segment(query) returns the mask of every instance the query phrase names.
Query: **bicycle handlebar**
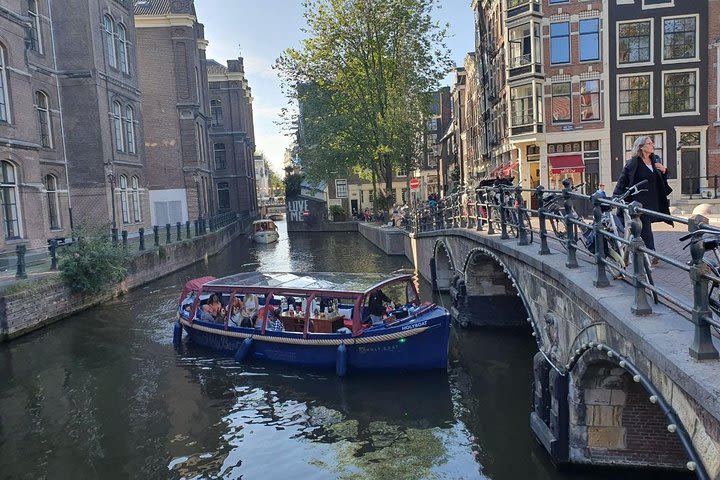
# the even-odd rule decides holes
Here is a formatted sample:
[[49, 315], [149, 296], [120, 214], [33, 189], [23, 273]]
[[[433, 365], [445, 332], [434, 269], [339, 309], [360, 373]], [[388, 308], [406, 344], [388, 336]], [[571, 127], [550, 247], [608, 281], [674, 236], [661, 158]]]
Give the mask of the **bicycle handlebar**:
[[646, 189], [640, 189], [639, 187], [644, 185], [648, 183], [647, 179], [639, 182], [630, 187], [621, 195], [616, 200], [623, 200], [631, 195], [635, 195], [639, 193], [648, 190]]

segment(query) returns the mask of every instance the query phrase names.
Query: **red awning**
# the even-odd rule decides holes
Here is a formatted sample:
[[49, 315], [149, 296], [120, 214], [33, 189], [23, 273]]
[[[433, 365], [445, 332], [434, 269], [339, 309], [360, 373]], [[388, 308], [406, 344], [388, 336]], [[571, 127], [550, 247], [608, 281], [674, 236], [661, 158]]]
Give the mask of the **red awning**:
[[504, 165], [502, 171], [503, 176], [508, 177], [509, 175], [510, 177], [513, 170], [517, 169], [518, 163], [517, 161]]
[[548, 157], [551, 168], [551, 174], [559, 174], [580, 173], [584, 172], [585, 168], [582, 155], [579, 154], [555, 156]]

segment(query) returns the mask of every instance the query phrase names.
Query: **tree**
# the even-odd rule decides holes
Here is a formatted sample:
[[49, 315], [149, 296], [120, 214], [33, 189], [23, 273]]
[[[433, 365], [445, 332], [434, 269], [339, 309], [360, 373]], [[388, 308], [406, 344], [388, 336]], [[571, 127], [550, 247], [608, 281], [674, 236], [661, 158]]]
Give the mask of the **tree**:
[[301, 49], [287, 49], [276, 63], [288, 95], [299, 102], [299, 115], [296, 123], [300, 156], [305, 174], [310, 178], [330, 180], [331, 171], [339, 174], [358, 173], [362, 178], [384, 181], [386, 195], [390, 198], [393, 172], [399, 169], [410, 170], [415, 160], [429, 106], [428, 92], [436, 90], [439, 82], [452, 65], [444, 41], [447, 35], [447, 26], [441, 26], [433, 21], [431, 14], [437, 0], [307, 0], [304, 4], [308, 38], [304, 40]]

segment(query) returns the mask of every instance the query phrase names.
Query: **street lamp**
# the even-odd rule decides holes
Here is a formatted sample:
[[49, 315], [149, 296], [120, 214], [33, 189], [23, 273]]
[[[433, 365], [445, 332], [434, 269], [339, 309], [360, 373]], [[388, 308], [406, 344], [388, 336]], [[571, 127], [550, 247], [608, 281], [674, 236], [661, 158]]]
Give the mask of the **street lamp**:
[[118, 232], [116, 222], [115, 195], [115, 177], [114, 166], [112, 160], [107, 160], [104, 165], [106, 176], [110, 184], [111, 189], [110, 191], [111, 203], [112, 225], [112, 241], [117, 244], [118, 238]]

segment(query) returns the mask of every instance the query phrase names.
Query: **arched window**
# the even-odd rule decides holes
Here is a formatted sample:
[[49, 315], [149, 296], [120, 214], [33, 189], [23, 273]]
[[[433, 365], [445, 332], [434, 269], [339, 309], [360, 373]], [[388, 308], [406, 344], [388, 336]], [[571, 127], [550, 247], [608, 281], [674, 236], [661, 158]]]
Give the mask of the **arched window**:
[[106, 14], [103, 18], [103, 25], [105, 32], [105, 46], [108, 62], [110, 66], [116, 68], [117, 66], [117, 61], [115, 45], [114, 26], [114, 21], [112, 17]]
[[226, 168], [226, 149], [224, 143], [214, 143], [214, 148], [215, 170], [221, 170]]
[[30, 18], [30, 27], [28, 31], [29, 32], [30, 48], [39, 53], [43, 53], [42, 44], [40, 18], [36, 0], [28, 0], [28, 15]]
[[0, 45], [0, 122], [10, 122], [9, 111], [9, 100], [7, 86], [7, 70], [5, 61], [6, 57], [6, 51], [4, 46]]
[[50, 229], [60, 229], [59, 206], [59, 201], [57, 189], [57, 178], [53, 175], [49, 174], [45, 176], [45, 183], [48, 205], [49, 225]]
[[217, 188], [218, 202], [218, 206], [219, 210], [230, 210], [230, 195], [229, 184], [226, 182], [219, 182]]
[[122, 222], [125, 224], [129, 223], [129, 216], [128, 193], [128, 178], [124, 175], [119, 176], [120, 202]]
[[2, 208], [6, 239], [16, 239], [21, 237], [18, 202], [18, 187], [14, 164], [4, 160], [0, 164], [0, 204]]
[[195, 79], [196, 97], [198, 104], [202, 104], [200, 96], [201, 92], [200, 81], [200, 75], [198, 67], [195, 67]]
[[136, 224], [142, 221], [142, 217], [140, 205], [139, 177], [133, 176], [131, 180], [132, 210], [133, 208], [133, 219]]
[[128, 53], [127, 40], [127, 36], [126, 29], [122, 23], [118, 23], [117, 28], [117, 50], [119, 69], [124, 73], [129, 73]]
[[211, 100], [211, 127], [223, 127], [223, 110], [221, 101], [217, 100]]
[[119, 101], [114, 101], [113, 104], [112, 116], [113, 120], [115, 137], [116, 149], [121, 152], [125, 152], [124, 137], [122, 117], [122, 107]]
[[200, 124], [196, 124], [197, 145], [197, 149], [198, 159], [200, 163], [204, 163], [207, 161], [206, 156], [205, 148], [206, 146], [204, 142], [205, 141], [204, 134], [204, 130]]
[[127, 144], [127, 152], [131, 154], [135, 154], [136, 152], [135, 128], [134, 121], [134, 109], [130, 106], [126, 106], [125, 111], [125, 115], [124, 119], [125, 125], [125, 137]]
[[50, 118], [49, 103], [47, 95], [44, 92], [38, 91], [35, 96], [36, 104], [36, 108], [38, 119], [38, 125], [40, 136], [40, 142], [43, 147], [52, 148], [52, 132]]

